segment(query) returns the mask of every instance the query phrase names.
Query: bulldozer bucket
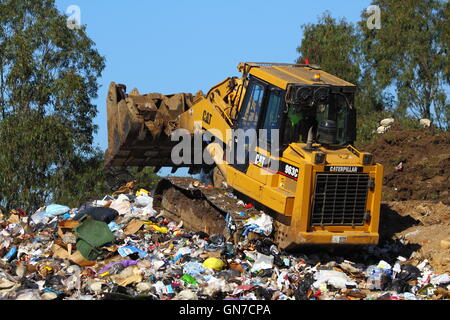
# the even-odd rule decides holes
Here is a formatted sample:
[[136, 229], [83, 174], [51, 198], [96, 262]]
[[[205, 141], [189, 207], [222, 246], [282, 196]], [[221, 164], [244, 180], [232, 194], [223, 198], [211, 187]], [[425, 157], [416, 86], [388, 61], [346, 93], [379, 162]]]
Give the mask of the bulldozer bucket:
[[126, 86], [112, 82], [108, 90], [107, 101], [108, 143], [108, 148], [105, 154], [105, 165], [110, 166], [173, 166], [171, 159], [171, 151], [177, 142], [171, 141], [171, 133], [179, 127], [178, 116], [184, 112], [192, 106], [192, 95], [183, 93], [171, 95], [164, 95], [157, 93], [153, 93], [142, 95], [135, 89], [126, 95]]

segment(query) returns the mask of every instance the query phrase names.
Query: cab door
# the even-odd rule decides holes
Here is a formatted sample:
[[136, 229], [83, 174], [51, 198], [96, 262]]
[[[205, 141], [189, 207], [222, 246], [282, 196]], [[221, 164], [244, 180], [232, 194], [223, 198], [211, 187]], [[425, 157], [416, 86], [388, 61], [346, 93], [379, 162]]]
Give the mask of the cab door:
[[280, 141], [281, 133], [280, 129], [285, 112], [284, 91], [279, 88], [272, 86], [268, 86], [266, 89], [266, 99], [262, 110], [262, 114], [258, 128], [258, 146], [256, 150], [255, 158], [253, 162], [255, 166], [255, 170], [250, 170], [249, 174], [254, 176], [255, 179], [266, 185], [271, 183], [271, 179], [279, 170], [279, 163], [278, 159], [281, 155]]
[[232, 166], [241, 172], [246, 173], [250, 164], [250, 158], [253, 157], [257, 142], [257, 130], [264, 102], [267, 85], [260, 81], [254, 78], [251, 78], [239, 115], [235, 123], [232, 146], [233, 150], [233, 162]]

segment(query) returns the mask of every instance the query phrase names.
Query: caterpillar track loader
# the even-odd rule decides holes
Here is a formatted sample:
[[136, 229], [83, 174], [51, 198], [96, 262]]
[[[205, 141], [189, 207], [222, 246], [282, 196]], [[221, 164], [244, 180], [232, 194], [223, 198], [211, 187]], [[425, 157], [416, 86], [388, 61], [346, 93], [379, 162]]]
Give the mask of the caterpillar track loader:
[[[126, 85], [111, 83], [107, 99], [108, 139], [109, 146], [105, 156], [106, 166], [147, 166], [180, 168], [187, 166], [192, 174], [201, 171], [212, 173], [215, 188], [201, 188], [190, 178], [165, 178], [156, 187], [154, 205], [163, 215], [178, 221], [182, 220], [187, 228], [212, 234], [228, 231], [239, 235], [245, 222], [250, 216], [262, 214], [260, 210], [272, 216], [274, 223], [273, 239], [282, 249], [307, 244], [378, 244], [383, 167], [375, 163], [372, 154], [357, 150], [353, 145], [356, 134], [356, 110], [354, 104], [355, 85], [338, 78], [313, 65], [265, 63], [240, 63], [238, 69], [242, 77], [231, 77], [211, 88], [208, 93], [163, 95], [158, 93], [141, 94], [135, 89], [126, 94]], [[237, 200], [223, 187], [255, 207], [243, 216], [236, 204]], [[209, 161], [198, 161], [204, 155]], [[180, 140], [185, 142], [181, 149]]]

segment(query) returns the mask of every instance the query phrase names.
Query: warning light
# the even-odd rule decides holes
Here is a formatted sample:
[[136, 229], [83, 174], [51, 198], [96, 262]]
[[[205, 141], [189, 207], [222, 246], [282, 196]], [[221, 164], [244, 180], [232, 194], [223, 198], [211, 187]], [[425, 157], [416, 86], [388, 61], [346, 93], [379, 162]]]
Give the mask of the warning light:
[[320, 81], [321, 80], [321, 76], [318, 72], [318, 74], [315, 74], [314, 77], [314, 81]]

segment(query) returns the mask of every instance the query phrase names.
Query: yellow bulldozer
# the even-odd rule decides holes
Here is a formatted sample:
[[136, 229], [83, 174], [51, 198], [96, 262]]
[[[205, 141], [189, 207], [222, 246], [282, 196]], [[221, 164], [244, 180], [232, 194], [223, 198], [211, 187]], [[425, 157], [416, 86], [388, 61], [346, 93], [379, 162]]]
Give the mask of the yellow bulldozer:
[[[140, 94], [135, 88], [127, 94], [125, 85], [111, 83], [107, 97], [108, 147], [105, 156], [106, 166], [172, 167], [174, 171], [186, 166], [190, 173], [204, 172], [212, 177], [214, 188], [201, 187], [195, 179], [175, 177], [163, 179], [156, 188], [154, 206], [161, 214], [177, 221], [183, 221], [186, 228], [211, 234], [225, 232], [239, 234], [248, 219], [255, 215], [267, 214], [274, 220], [273, 241], [283, 248], [307, 244], [378, 244], [383, 167], [375, 163], [372, 154], [360, 151], [353, 146], [356, 136], [356, 109], [354, 103], [356, 86], [324, 71], [318, 66], [305, 64], [255, 63], [240, 63], [238, 69], [243, 77], [231, 77], [211, 88], [208, 93], [163, 95], [158, 93]], [[251, 204], [251, 210], [241, 210], [236, 207], [237, 198]]]

